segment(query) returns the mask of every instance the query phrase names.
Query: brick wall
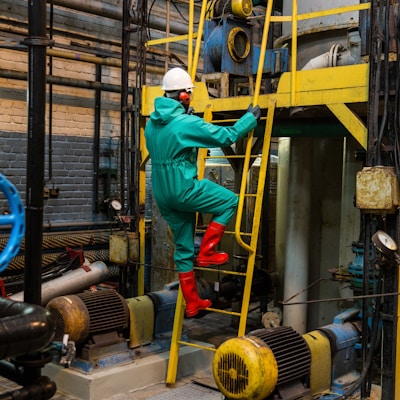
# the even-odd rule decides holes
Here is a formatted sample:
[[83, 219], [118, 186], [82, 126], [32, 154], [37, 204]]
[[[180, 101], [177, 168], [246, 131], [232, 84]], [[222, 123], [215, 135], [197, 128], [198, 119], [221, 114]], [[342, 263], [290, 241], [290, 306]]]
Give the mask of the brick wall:
[[[44, 196], [44, 223], [88, 222], [104, 220], [105, 215], [101, 213], [94, 213], [94, 195], [93, 186], [94, 182], [93, 163], [93, 138], [89, 136], [54, 135], [52, 145], [52, 179], [48, 178], [49, 155], [46, 153], [45, 178], [45, 189], [58, 189], [59, 193], [58, 197]], [[16, 187], [23, 202], [25, 204], [26, 189], [27, 139], [24, 133], [2, 131], [0, 137], [0, 172]], [[100, 164], [101, 172], [105, 169], [117, 170], [117, 157], [118, 141], [114, 139], [103, 139], [100, 145], [101, 153]], [[99, 201], [102, 202], [110, 195], [115, 197], [119, 196], [116, 180], [107, 191], [106, 197], [105, 179], [101, 176], [99, 191]], [[7, 211], [7, 204], [0, 202], [0, 212]]]
[[[93, 168], [95, 124], [95, 91], [78, 87], [53, 84], [47, 86], [45, 169], [46, 188], [59, 188], [59, 197], [45, 199], [44, 223], [74, 223], [95, 221], [107, 219], [106, 213], [96, 213], [95, 194], [93, 185], [95, 172]], [[1, 47], [0, 55], [0, 170], [17, 188], [25, 203], [27, 151], [27, 89], [28, 49], [20, 44], [27, 37], [28, 19], [28, 3], [24, 0], [5, 0], [0, 2], [0, 38], [7, 38], [6, 45]], [[53, 29], [47, 33], [54, 42], [50, 49], [63, 54], [47, 57], [47, 75], [79, 81], [96, 82], [96, 63], [82, 61], [83, 56], [95, 56], [117, 61], [121, 52], [122, 22], [116, 20], [54, 6]], [[99, 199], [99, 204], [107, 197], [119, 197], [120, 129], [120, 93], [107, 90], [101, 92]], [[101, 65], [101, 83], [121, 86], [121, 67], [114, 65]], [[179, 59], [186, 60], [185, 45], [170, 43], [169, 51], [179, 55]], [[165, 18], [165, 2], [156, 2], [151, 9], [152, 15]], [[164, 68], [166, 59], [162, 52], [150, 55], [153, 64]], [[163, 75], [147, 73], [146, 79], [148, 85], [159, 85]], [[123, 0], [105, 0], [104, 5], [122, 9]], [[136, 83], [134, 71], [129, 72], [129, 85], [132, 89]], [[164, 37], [165, 33], [152, 30], [149, 39]], [[174, 8], [171, 21], [180, 20], [179, 15]], [[133, 32], [130, 46], [134, 49], [137, 43]], [[50, 5], [48, 4], [47, 27], [50, 25]], [[49, 156], [52, 163], [52, 177], [49, 176]], [[146, 195], [147, 203], [151, 202], [151, 190]], [[6, 206], [0, 197], [0, 212]], [[51, 119], [49, 100], [52, 92], [52, 108]], [[51, 131], [52, 146], [51, 152], [49, 148], [49, 135]], [[150, 204], [145, 215], [149, 216]], [[177, 63], [173, 56], [169, 61]], [[7, 70], [12, 76], [3, 74]], [[150, 187], [150, 177], [146, 183]], [[129, 103], [134, 102], [130, 96]]]
[[[58, 198], [49, 197], [44, 199], [44, 223], [74, 223], [95, 221], [107, 219], [105, 213], [95, 213], [94, 195], [93, 186], [95, 91], [52, 84], [52, 116], [51, 120], [52, 142], [51, 156], [52, 168], [52, 180], [49, 175], [49, 134], [50, 130], [49, 105], [47, 101], [46, 124], [45, 172], [45, 187], [59, 189]], [[27, 150], [27, 80], [0, 78], [0, 172], [8, 178], [16, 187], [25, 204]], [[121, 22], [109, 19], [98, 17], [61, 8], [57, 8], [54, 18], [54, 39], [59, 46], [69, 46], [74, 39], [76, 46], [82, 46], [82, 55], [86, 49], [100, 46], [105, 51], [114, 51], [113, 42], [119, 43], [121, 39]], [[120, 94], [103, 91], [101, 97], [100, 146], [100, 171], [119, 171]], [[96, 65], [91, 63], [54, 57], [48, 58], [48, 65], [52, 64], [52, 74], [57, 77], [88, 81], [95, 81]], [[27, 12], [27, 1], [1, 1], [0, 14], [18, 22], [11, 27], [16, 39], [25, 38], [19, 32], [26, 34]], [[27, 73], [28, 51], [8, 48], [0, 50], [0, 68], [15, 73]], [[112, 174], [110, 185], [106, 190], [104, 177], [100, 174], [99, 199], [100, 204], [104, 200], [105, 194], [119, 196], [117, 181], [118, 173]], [[120, 84], [120, 67], [102, 66], [102, 82], [116, 85]], [[66, 38], [60, 33], [67, 30], [72, 34], [78, 35], [76, 39]], [[2, 200], [0, 212], [7, 208], [7, 204]], [[82, 40], [79, 35], [87, 35], [88, 40]], [[49, 98], [49, 86], [47, 86], [47, 97]]]

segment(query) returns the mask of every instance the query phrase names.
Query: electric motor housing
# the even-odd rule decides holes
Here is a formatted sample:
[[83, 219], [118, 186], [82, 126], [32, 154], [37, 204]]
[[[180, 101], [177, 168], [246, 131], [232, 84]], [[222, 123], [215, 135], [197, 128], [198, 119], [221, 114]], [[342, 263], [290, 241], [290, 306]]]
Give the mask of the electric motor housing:
[[213, 17], [220, 17], [226, 15], [232, 14], [237, 17], [241, 18], [245, 18], [249, 17], [252, 13], [253, 9], [253, 4], [252, 0], [231, 0], [230, 2], [226, 0], [215, 0], [213, 7]]
[[280, 389], [295, 382], [304, 382], [310, 373], [311, 357], [310, 350], [304, 338], [290, 327], [279, 326], [274, 328], [256, 330], [243, 337], [230, 339], [219, 347], [216, 352], [213, 363], [213, 370], [214, 378], [219, 389], [226, 397], [233, 399], [241, 399], [262, 400], [271, 395], [276, 389]]
[[219, 389], [227, 398], [235, 399], [262, 400], [271, 394], [274, 389], [278, 379], [278, 372], [277, 363], [272, 351], [265, 342], [254, 336], [249, 336], [251, 335], [230, 339], [222, 344], [217, 350], [213, 362], [213, 372], [215, 381]]
[[[205, 22], [204, 37], [204, 74], [225, 73], [246, 77], [257, 74], [258, 70], [258, 63], [261, 51], [260, 44], [254, 43], [253, 25], [242, 19], [231, 17], [226, 17], [221, 20], [217, 19], [208, 20]], [[288, 71], [289, 61], [289, 54], [287, 48], [276, 48], [272, 49], [266, 49], [264, 56], [263, 74], [272, 77], [276, 76]]]
[[204, 31], [204, 74], [222, 72], [224, 72], [235, 75], [244, 76], [248, 76], [252, 74], [253, 70], [252, 53], [253, 29], [252, 25], [243, 20], [231, 17], [221, 19], [206, 21]]
[[125, 299], [115, 291], [111, 289], [106, 289], [93, 292], [84, 292], [79, 294], [63, 296], [54, 298], [47, 304], [46, 308], [52, 312], [56, 319], [56, 327], [55, 340], [62, 340], [65, 333], [69, 335], [69, 340], [73, 341], [77, 344], [82, 344], [88, 339], [89, 335], [105, 333], [113, 331], [120, 332], [127, 326], [129, 318], [129, 311]]

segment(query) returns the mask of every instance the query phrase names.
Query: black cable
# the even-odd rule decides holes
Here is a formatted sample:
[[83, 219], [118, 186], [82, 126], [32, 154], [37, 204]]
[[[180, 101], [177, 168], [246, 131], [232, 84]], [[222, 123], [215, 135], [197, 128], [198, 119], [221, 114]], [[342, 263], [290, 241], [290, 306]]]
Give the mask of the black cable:
[[[385, 27], [384, 44], [384, 96], [383, 113], [380, 124], [376, 147], [376, 165], [382, 165], [381, 145], [383, 137], [387, 123], [387, 114], [389, 91], [389, 26], [389, 20], [390, 0], [386, 0], [385, 10], [384, 17], [384, 21], [379, 21], [378, 27]], [[380, 58], [381, 52], [378, 51], [379, 57], [377, 56], [378, 67], [380, 68], [381, 63]], [[379, 13], [382, 19], [383, 12]], [[379, 48], [382, 49], [382, 40]], [[381, 7], [380, 6], [380, 11], [383, 11]], [[381, 36], [380, 33], [379, 31], [378, 36]]]
[[155, 4], [156, 0], [153, 0], [148, 11], [147, 25], [148, 31], [148, 37], [150, 41], [152, 39], [151, 35], [150, 24], [150, 18], [154, 4]]
[[[184, 21], [187, 22], [189, 22], [182, 13], [179, 8], [176, 4], [175, 1], [171, 0], [173, 1], [171, 1], [174, 6], [176, 10]], [[198, 22], [194, 22], [194, 25], [198, 25]]]
[[[394, 73], [396, 78], [395, 83], [394, 120], [394, 163], [397, 177], [400, 179], [400, 154], [399, 131], [399, 109], [400, 103], [399, 105], [400, 78], [399, 57], [396, 58]], [[400, 38], [396, 37], [395, 42], [395, 46], [396, 54], [399, 54], [399, 39]], [[396, 17], [395, 26], [398, 27], [399, 25], [399, 17], [397, 14]]]
[[[373, 359], [374, 354], [377, 347], [378, 342], [379, 322], [380, 306], [380, 302], [377, 298], [376, 306], [373, 318], [371, 331], [370, 344], [368, 353], [360, 375], [351, 385], [345, 392], [345, 393], [336, 399], [334, 400], [345, 400], [357, 390], [363, 381], [366, 377], [370, 369]], [[384, 268], [380, 268], [379, 271], [377, 294], [381, 294], [382, 290], [383, 272]]]
[[[150, 20], [150, 18], [154, 4], [156, 3], [156, 0], [153, 0], [150, 6], [148, 13], [147, 25], [148, 29], [148, 37], [150, 41], [151, 39]], [[174, 6], [176, 10], [179, 14], [182, 19], [187, 23], [188, 23], [188, 21], [182, 13], [178, 6], [174, 3], [176, 2], [172, 0], [171, 2]], [[194, 25], [198, 25], [199, 22], [194, 22]], [[201, 0], [200, 1], [197, 2], [201, 2]]]

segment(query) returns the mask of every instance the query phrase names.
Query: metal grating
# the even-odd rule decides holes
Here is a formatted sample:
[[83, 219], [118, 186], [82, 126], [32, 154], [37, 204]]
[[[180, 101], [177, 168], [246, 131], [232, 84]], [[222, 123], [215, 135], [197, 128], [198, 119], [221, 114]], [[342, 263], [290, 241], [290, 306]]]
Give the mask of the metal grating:
[[214, 390], [191, 383], [182, 387], [169, 389], [167, 392], [157, 395], [153, 397], [149, 397], [148, 400], [188, 400], [186, 399], [195, 400], [221, 400], [221, 393]]

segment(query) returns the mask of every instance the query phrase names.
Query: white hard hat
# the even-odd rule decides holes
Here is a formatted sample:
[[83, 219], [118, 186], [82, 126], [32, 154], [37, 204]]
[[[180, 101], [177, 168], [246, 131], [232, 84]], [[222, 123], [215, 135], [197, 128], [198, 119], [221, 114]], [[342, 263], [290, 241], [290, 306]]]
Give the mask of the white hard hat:
[[167, 91], [171, 91], [184, 90], [191, 91], [192, 88], [195, 87], [192, 82], [190, 75], [186, 71], [179, 67], [175, 67], [170, 70], [164, 75], [162, 83], [162, 90]]

